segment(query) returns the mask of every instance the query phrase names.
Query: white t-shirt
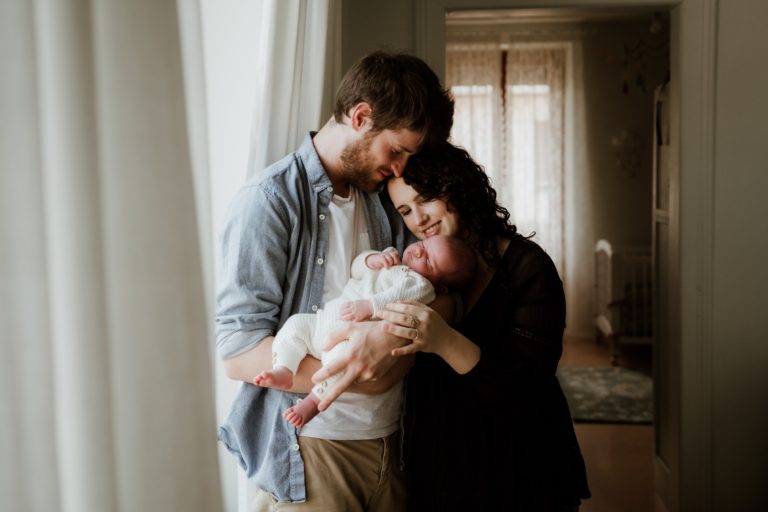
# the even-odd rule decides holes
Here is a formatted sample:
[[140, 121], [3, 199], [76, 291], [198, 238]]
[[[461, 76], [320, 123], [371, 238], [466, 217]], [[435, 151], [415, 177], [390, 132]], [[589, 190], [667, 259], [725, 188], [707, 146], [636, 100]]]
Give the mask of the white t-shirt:
[[[398, 430], [403, 394], [402, 381], [386, 392], [379, 395], [368, 395], [345, 392], [327, 409], [313, 418], [298, 434], [302, 436], [334, 440], [352, 440], [373, 439], [387, 436]], [[361, 202], [358, 198], [358, 191], [350, 186], [350, 195], [346, 198], [334, 195], [329, 206], [329, 243], [325, 258], [326, 264], [323, 299], [323, 303], [340, 295], [351, 275], [351, 265], [356, 255], [364, 250], [370, 250], [370, 243]]]

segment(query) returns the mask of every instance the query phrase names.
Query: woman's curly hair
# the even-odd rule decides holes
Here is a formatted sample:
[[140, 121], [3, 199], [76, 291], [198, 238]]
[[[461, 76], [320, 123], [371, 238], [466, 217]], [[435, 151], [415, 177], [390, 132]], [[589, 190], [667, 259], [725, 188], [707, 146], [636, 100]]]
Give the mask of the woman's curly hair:
[[424, 150], [409, 158], [403, 177], [406, 184], [410, 185], [426, 200], [440, 199], [445, 201], [449, 210], [457, 213], [461, 227], [467, 234], [469, 243], [478, 251], [490, 268], [496, 268], [501, 260], [498, 250], [497, 237], [513, 238], [519, 235], [515, 225], [510, 222], [510, 215], [507, 209], [498, 204], [496, 191], [492, 188], [489, 178], [480, 165], [475, 162], [466, 150], [446, 142], [439, 146]]

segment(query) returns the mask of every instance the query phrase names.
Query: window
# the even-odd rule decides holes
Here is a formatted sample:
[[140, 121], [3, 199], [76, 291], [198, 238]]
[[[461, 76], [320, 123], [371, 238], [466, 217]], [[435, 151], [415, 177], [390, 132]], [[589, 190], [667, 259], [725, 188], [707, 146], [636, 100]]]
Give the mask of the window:
[[536, 233], [536, 240], [551, 256], [562, 275], [563, 271], [563, 207], [564, 193], [563, 150], [566, 47], [558, 44], [524, 44], [506, 45], [484, 44], [449, 45], [447, 57], [447, 82], [456, 99], [456, 109], [451, 141], [466, 148], [488, 173], [502, 205], [510, 211], [512, 220], [523, 234]]

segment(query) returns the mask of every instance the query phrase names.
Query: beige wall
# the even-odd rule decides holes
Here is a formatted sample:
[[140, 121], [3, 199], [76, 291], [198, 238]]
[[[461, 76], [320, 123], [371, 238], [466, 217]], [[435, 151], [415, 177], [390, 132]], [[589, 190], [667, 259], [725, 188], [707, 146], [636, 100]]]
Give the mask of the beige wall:
[[[653, 37], [649, 34], [647, 22], [584, 23], [582, 41], [584, 124], [586, 146], [584, 166], [573, 168], [571, 179], [566, 180], [567, 211], [566, 224], [567, 268], [565, 278], [566, 296], [568, 307], [566, 335], [584, 337], [593, 335], [594, 246], [597, 240], [604, 238], [616, 246], [651, 246], [651, 206], [653, 119], [653, 89], [664, 81], [669, 64], [669, 54], [663, 36]], [[636, 48], [640, 41], [660, 49], [646, 54], [642, 71], [644, 90], [636, 82], [641, 63], [630, 59], [625, 67], [624, 47]], [[611, 141], [624, 132], [632, 133], [636, 138], [637, 147], [616, 148]], [[622, 89], [625, 73], [629, 76], [627, 92]], [[618, 158], [632, 165], [617, 165]]]
[[728, 0], [719, 2], [717, 54], [714, 219], [714, 351], [713, 410], [715, 510], [765, 510], [768, 499], [768, 266], [768, 129], [768, 35], [764, 23], [768, 18], [768, 3], [761, 0]]
[[377, 49], [385, 49], [415, 53], [415, 44], [414, 9], [413, 0], [389, 0], [385, 1], [363, 0], [343, 0], [342, 13], [342, 70], [348, 69], [356, 60], [369, 51]]
[[[669, 51], [646, 52], [646, 67], [642, 72], [646, 92], [636, 85], [639, 63], [631, 59], [625, 69], [623, 47], [635, 48], [639, 41], [660, 46], [664, 44], [661, 37], [655, 38], [648, 33], [648, 23], [623, 23], [594, 23], [585, 25], [587, 35], [583, 40], [584, 81], [589, 162], [588, 166], [592, 203], [592, 221], [595, 239], [605, 238], [617, 245], [636, 245], [651, 246], [651, 179], [653, 116], [653, 88], [663, 82], [669, 63]], [[617, 148], [611, 144], [612, 139], [626, 130], [636, 135], [639, 146], [635, 151], [628, 147], [624, 153], [625, 157], [638, 157], [638, 165], [621, 168], [617, 163]], [[628, 90], [625, 94], [622, 89], [622, 81], [626, 68], [628, 72]]]

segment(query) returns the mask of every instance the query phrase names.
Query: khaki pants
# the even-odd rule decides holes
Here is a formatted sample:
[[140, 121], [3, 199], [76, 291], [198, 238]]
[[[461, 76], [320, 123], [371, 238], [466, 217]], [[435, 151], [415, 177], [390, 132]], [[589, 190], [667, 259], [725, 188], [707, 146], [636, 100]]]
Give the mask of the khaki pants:
[[393, 512], [404, 511], [406, 507], [406, 491], [404, 474], [400, 469], [400, 437], [398, 432], [385, 438], [357, 441], [333, 441], [299, 436], [299, 445], [305, 467], [305, 478], [307, 499], [305, 503], [279, 503], [267, 493], [260, 490], [251, 509], [255, 512], [284, 512], [297, 511], [340, 512]]

